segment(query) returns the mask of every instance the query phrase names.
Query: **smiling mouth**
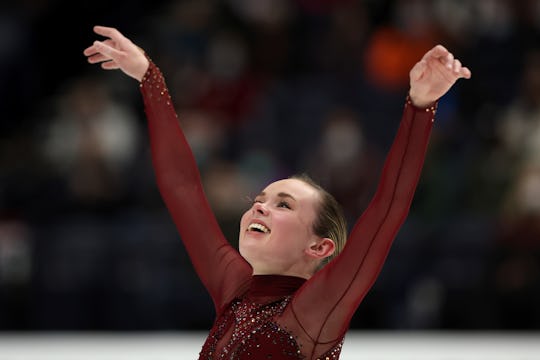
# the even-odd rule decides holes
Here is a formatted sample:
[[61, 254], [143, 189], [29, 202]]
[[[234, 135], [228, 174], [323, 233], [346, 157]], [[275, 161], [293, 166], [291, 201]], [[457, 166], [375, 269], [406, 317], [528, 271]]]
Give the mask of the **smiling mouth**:
[[258, 232], [267, 234], [270, 233], [270, 229], [263, 225], [258, 223], [253, 223], [248, 226], [247, 230], [250, 231]]

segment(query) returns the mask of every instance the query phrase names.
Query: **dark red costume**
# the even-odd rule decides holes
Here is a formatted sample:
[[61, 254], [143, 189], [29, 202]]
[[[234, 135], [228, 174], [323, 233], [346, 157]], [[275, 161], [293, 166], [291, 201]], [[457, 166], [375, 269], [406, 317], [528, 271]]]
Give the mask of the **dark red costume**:
[[159, 189], [184, 243], [198, 275], [213, 299], [217, 316], [209, 335], [200, 353], [200, 359], [338, 359], [344, 338], [353, 314], [379, 274], [392, 242], [408, 213], [422, 168], [435, 113], [435, 108], [417, 109], [407, 100], [396, 137], [385, 162], [378, 188], [369, 206], [355, 224], [344, 249], [339, 256], [308, 280], [296, 277], [277, 275], [252, 275], [252, 268], [228, 242], [223, 235], [206, 199], [192, 152], [181, 130], [177, 116], [160, 70], [152, 62], [140, 85], [148, 119], [153, 161]]

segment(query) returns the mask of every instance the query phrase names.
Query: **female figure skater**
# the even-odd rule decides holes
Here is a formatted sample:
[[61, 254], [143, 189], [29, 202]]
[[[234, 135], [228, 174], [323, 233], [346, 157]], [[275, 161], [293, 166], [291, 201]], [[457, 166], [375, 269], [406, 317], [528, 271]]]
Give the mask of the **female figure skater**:
[[[338, 359], [351, 317], [379, 274], [392, 242], [408, 213], [422, 168], [438, 100], [460, 78], [469, 78], [472, 74], [440, 44], [426, 53], [410, 72], [410, 91], [407, 97], [400, 125], [384, 166], [378, 188], [371, 202], [353, 228], [345, 246], [346, 226], [337, 203], [330, 195], [307, 177], [293, 177], [271, 183], [260, 193], [240, 220], [239, 253], [225, 239], [211, 210], [202, 188], [199, 172], [190, 148], [182, 132], [163, 77], [159, 69], [145, 53], [115, 28], [96, 26], [93, 31], [107, 39], [95, 42], [83, 51], [91, 64], [101, 64], [102, 69], [119, 69], [139, 82], [148, 122], [153, 164], [160, 192], [175, 223], [198, 275], [213, 299], [216, 313], [215, 322], [201, 350], [199, 359], [312, 359]], [[328, 258], [334, 258], [323, 267]]]

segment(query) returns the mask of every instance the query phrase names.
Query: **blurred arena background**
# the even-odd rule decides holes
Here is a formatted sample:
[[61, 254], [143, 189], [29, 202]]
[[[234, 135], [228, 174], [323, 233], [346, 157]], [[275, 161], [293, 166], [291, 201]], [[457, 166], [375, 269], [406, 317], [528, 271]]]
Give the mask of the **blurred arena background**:
[[[97, 342], [129, 350], [148, 340], [148, 347], [163, 331], [174, 333], [162, 339], [176, 356], [187, 340], [211, 327], [213, 306], [195, 275], [156, 188], [150, 160], [142, 103], [136, 82], [117, 72], [107, 72], [87, 63], [81, 51], [96, 39], [91, 29], [94, 24], [114, 26], [147, 51], [164, 72], [186, 134], [194, 150], [210, 202], [227, 237], [235, 244], [239, 217], [248, 204], [246, 198], [276, 178], [306, 170], [341, 201], [351, 224], [370, 199], [386, 152], [396, 129], [408, 87], [408, 71], [427, 49], [441, 42], [473, 70], [472, 80], [460, 82], [441, 100], [428, 156], [409, 218], [397, 237], [383, 271], [351, 323], [351, 331], [364, 334], [344, 347], [367, 358], [383, 359], [413, 343], [419, 352], [401, 358], [422, 359], [426, 345], [431, 358], [474, 358], [447, 354], [454, 341], [491, 349], [484, 358], [499, 359], [504, 345], [530, 353], [539, 356], [540, 300], [540, 1], [480, 0], [389, 1], [315, 0], [182, 0], [126, 1], [6, 0], [0, 8], [0, 359], [18, 359], [17, 351], [37, 351], [34, 358], [45, 359], [47, 346], [81, 348], [81, 359], [92, 352]], [[372, 346], [371, 337], [386, 351], [379, 355]], [[397, 331], [397, 335], [377, 337], [380, 330]], [[194, 359], [202, 342], [197, 340], [192, 352]], [[436, 352], [430, 340], [444, 345]], [[480, 339], [470, 334], [489, 334]]]

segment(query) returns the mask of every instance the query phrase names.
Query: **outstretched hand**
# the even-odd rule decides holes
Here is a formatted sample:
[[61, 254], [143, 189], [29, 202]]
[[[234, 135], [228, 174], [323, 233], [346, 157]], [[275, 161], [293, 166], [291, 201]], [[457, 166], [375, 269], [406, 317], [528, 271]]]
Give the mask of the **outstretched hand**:
[[410, 89], [409, 93], [412, 103], [419, 107], [426, 107], [432, 104], [445, 94], [459, 78], [464, 78], [469, 79], [471, 76], [471, 72], [467, 67], [463, 67], [460, 60], [454, 58], [453, 54], [441, 45], [437, 45], [426, 53], [420, 61], [414, 66], [410, 72]]
[[149, 66], [149, 62], [143, 51], [130, 40], [124, 36], [115, 28], [100, 26], [95, 26], [93, 29], [96, 34], [106, 37], [105, 41], [95, 41], [92, 45], [85, 49], [83, 53], [87, 58], [88, 62], [93, 64], [100, 63], [102, 68], [109, 70], [119, 69], [129, 76], [139, 81], [141, 81]]

